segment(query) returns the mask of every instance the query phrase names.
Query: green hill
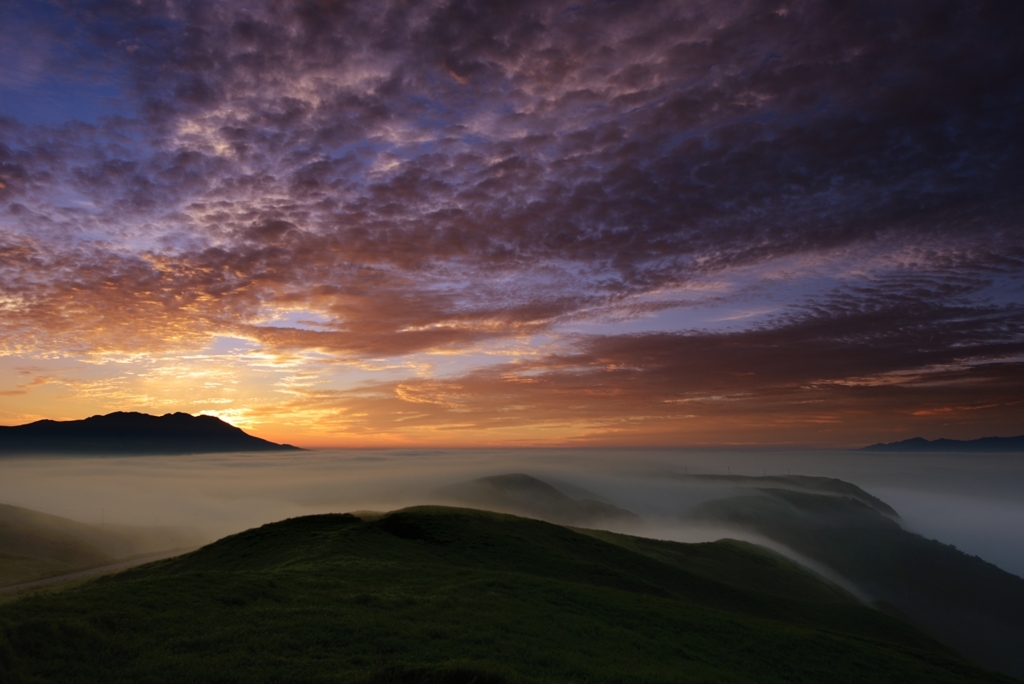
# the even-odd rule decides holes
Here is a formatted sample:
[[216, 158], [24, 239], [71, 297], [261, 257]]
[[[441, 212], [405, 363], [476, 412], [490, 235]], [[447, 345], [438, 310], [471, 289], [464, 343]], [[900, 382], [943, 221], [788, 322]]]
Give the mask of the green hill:
[[666, 476], [679, 481], [698, 485], [727, 487], [739, 490], [748, 489], [762, 490], [767, 488], [800, 492], [817, 495], [837, 497], [856, 500], [887, 517], [898, 518], [897, 512], [888, 504], [853, 484], [836, 478], [815, 476], [795, 475], [744, 476], [740, 475], [689, 475], [673, 473]]
[[1006, 677], [981, 670], [910, 625], [865, 606], [787, 561], [750, 545], [726, 542], [691, 546], [566, 528], [539, 521], [465, 509], [418, 507], [379, 516], [325, 515], [286, 520], [229, 537], [184, 556], [148, 565], [62, 592], [29, 597], [0, 606], [0, 674], [9, 682], [462, 682], [1010, 682]]
[[735, 495], [699, 504], [688, 513], [687, 520], [718, 524], [756, 533], [773, 540], [838, 572], [868, 595], [888, 605], [947, 644], [988, 667], [1024, 678], [1024, 580], [991, 564], [946, 545], [903, 529], [891, 515], [860, 498], [822, 495], [773, 487], [755, 488], [736, 489]]
[[94, 526], [20, 507], [0, 503], [0, 587], [21, 583], [112, 563], [118, 560], [164, 550], [194, 548], [203, 541], [197, 532], [167, 527], [146, 528], [118, 525]]
[[[465, 482], [457, 483], [436, 489], [432, 494], [443, 503], [448, 503], [542, 519], [558, 524], [586, 526], [603, 526], [636, 527], [642, 523], [641, 518], [635, 514], [612, 504], [591, 492], [564, 484], [561, 489], [549, 483], [529, 475], [516, 473], [484, 477]], [[576, 496], [570, 496], [566, 488]]]

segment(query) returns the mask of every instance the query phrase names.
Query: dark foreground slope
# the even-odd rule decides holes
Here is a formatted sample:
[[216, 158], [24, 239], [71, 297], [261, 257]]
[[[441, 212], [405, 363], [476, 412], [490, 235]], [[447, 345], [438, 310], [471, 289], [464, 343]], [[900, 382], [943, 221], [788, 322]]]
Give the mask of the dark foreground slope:
[[184, 413], [167, 414], [160, 416], [131, 412], [117, 412], [109, 414], [71, 421], [42, 420], [19, 426], [0, 426], [0, 454], [62, 453], [85, 454], [169, 454], [297, 450], [294, 446], [278, 444], [249, 435], [240, 429], [212, 416], [194, 416]]
[[[292, 519], [236, 535], [182, 557], [153, 564], [61, 593], [30, 597], [0, 607], [0, 671], [8, 682], [166, 681], [441, 682], [980, 682], [1012, 681], [977, 668], [909, 625], [856, 603], [786, 564], [765, 563], [764, 555], [741, 544], [708, 544], [695, 557], [677, 544], [647, 540], [633, 547], [628, 537], [600, 538], [542, 522], [464, 509], [416, 508], [364, 520], [345, 514]], [[707, 578], [717, 563], [736, 568], [727, 583]], [[751, 591], [759, 576], [782, 591], [773, 593]]]
[[0, 588], [112, 563], [130, 557], [175, 549], [195, 548], [203, 541], [202, 536], [196, 531], [167, 527], [139, 527], [116, 525], [94, 526], [16, 506], [0, 504]]

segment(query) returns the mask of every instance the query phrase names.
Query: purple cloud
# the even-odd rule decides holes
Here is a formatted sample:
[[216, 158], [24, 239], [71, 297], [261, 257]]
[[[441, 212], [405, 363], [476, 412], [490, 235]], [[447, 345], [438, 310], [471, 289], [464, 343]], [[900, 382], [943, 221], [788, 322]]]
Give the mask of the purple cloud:
[[[201, 347], [218, 335], [241, 335], [273, 350], [315, 350], [341, 359], [402, 356], [544, 335], [562, 351], [538, 351], [536, 359], [589, 358], [605, 345], [653, 360], [635, 365], [704, 393], [700, 369], [670, 360], [690, 355], [711, 367], [741, 367], [788, 387], [959, 364], [1019, 363], [1024, 241], [1019, 225], [1024, 177], [1024, 47], [1015, 32], [1024, 11], [1013, 2], [725, 2], [350, 3], [310, 1], [257, 2], [69, 2], [4, 15], [35, 42], [19, 48], [15, 78], [0, 81], [0, 91], [30, 98], [55, 77], [75, 74], [66, 107], [117, 91], [117, 114], [68, 115], [62, 122], [0, 105], [0, 288], [5, 346], [24, 352]], [[627, 320], [673, 305], [662, 293], [727, 281], [790, 259], [817, 263], [815, 275], [791, 274], [764, 316], [723, 337], [682, 324], [645, 338], [615, 333], [583, 343], [558, 331], [612, 309]], [[304, 312], [317, 326], [291, 325], [287, 312]], [[722, 305], [740, 296], [733, 289], [701, 301]], [[764, 299], [779, 280], [765, 277], [755, 288]]]

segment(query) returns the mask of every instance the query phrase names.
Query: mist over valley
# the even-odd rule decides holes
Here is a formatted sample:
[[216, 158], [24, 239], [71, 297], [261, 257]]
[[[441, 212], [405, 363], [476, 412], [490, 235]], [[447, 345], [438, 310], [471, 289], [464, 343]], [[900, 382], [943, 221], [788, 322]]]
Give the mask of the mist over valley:
[[[560, 524], [693, 544], [736, 538], [783, 555], [856, 599], [908, 620], [987, 666], [1023, 676], [1024, 628], [1014, 606], [1024, 604], [1024, 565], [1018, 528], [1006, 520], [1024, 521], [1024, 466], [1015, 454], [876, 455], [859, 452], [809, 452], [561, 449], [557, 450], [389, 450], [211, 454], [176, 456], [41, 456], [4, 458], [0, 502], [71, 519], [90, 528], [94, 547], [98, 535], [116, 536], [119, 530], [172, 529], [192, 547], [270, 522], [315, 514], [368, 510], [386, 512], [424, 504], [458, 506], [515, 514]], [[62, 556], [44, 569], [51, 574], [75, 564]], [[936, 515], [936, 510], [969, 510], [972, 515]], [[150, 553], [173, 546], [165, 541], [145, 546]], [[78, 558], [81, 566], [100, 564], [100, 558]], [[12, 526], [0, 520], [0, 533]]]

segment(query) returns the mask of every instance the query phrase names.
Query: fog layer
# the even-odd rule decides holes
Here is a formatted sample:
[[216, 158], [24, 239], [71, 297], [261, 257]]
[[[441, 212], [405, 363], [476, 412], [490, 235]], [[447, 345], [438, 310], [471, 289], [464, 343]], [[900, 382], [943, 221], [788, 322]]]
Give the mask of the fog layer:
[[697, 505], [723, 496], [734, 488], [676, 478], [672, 474], [815, 475], [839, 478], [857, 485], [896, 509], [905, 528], [957, 547], [1022, 577], [1024, 570], [1024, 456], [1012, 454], [891, 455], [846, 452], [702, 452], [662, 450], [579, 450], [323, 451], [294, 454], [239, 454], [161, 457], [37, 457], [0, 459], [0, 501], [93, 524], [183, 526], [200, 528], [210, 540], [263, 523], [312, 513], [366, 509], [386, 510], [415, 504], [437, 502], [436, 489], [474, 478], [505, 473], [528, 473], [563, 486], [576, 485], [644, 518], [647, 527], [629, 532], [683, 541], [703, 541], [738, 534], [716, 527], [686, 525], [678, 519]]

